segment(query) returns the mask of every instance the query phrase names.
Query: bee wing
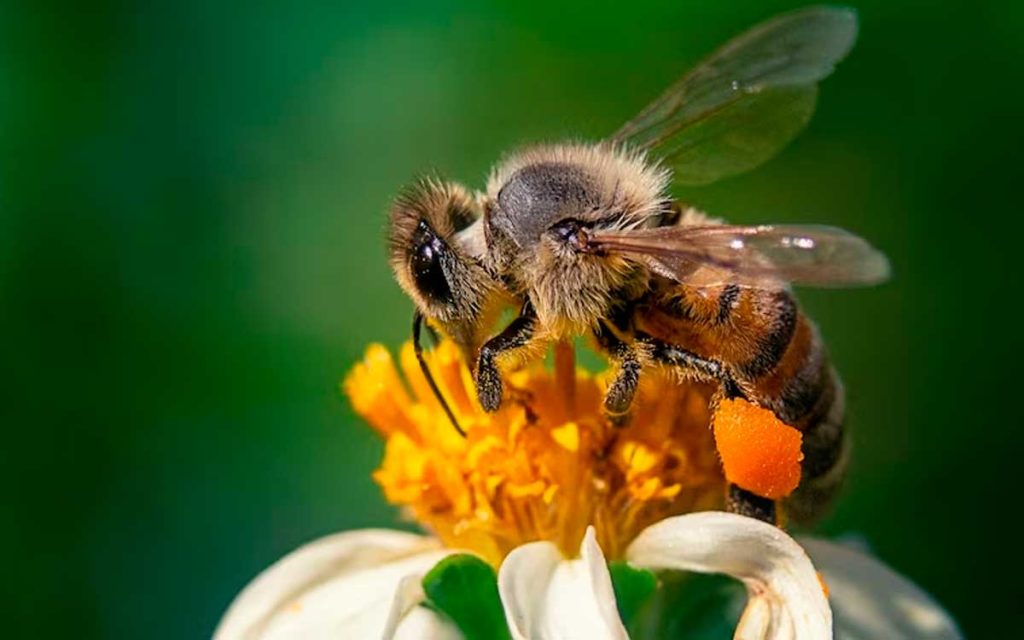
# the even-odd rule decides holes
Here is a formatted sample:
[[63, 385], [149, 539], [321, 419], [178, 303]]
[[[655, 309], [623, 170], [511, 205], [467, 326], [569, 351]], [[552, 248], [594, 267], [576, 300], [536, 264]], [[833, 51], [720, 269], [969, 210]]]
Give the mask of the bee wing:
[[757, 167], [778, 152], [804, 128], [814, 111], [818, 81], [828, 76], [853, 46], [857, 32], [857, 16], [853, 10], [830, 7], [812, 7], [776, 17], [735, 38], [700, 63], [611, 137], [611, 142], [649, 151], [673, 168], [676, 183], [690, 185], [704, 184]]
[[704, 286], [732, 283], [758, 287], [767, 287], [786, 282], [821, 287], [861, 286], [878, 283], [888, 278], [889, 266], [885, 256], [860, 237], [835, 227], [811, 225], [775, 225], [753, 226], [709, 225], [664, 227], [626, 231], [595, 231], [587, 239], [587, 249], [632, 254], [646, 258], [654, 270], [679, 282]]

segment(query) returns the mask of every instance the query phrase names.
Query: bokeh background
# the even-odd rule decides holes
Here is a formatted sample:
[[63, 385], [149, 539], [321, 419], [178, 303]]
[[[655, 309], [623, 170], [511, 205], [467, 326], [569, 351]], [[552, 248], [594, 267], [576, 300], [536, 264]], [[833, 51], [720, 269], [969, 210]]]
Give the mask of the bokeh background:
[[[479, 187], [496, 156], [519, 143], [570, 136], [597, 138], [615, 129], [700, 56], [755, 22], [799, 3], [770, 1], [574, 2], [527, 1], [407, 3], [101, 2], [4, 2], [0, 14], [0, 304], [4, 370], [0, 469], [5, 627], [17, 637], [207, 637], [232, 596], [259, 570], [304, 541], [342, 529], [396, 523], [369, 477], [382, 445], [340, 397], [336, 384], [371, 340], [396, 345], [407, 335], [411, 307], [387, 272], [382, 236], [387, 200], [409, 178], [431, 169]], [[1022, 4], [1009, 2], [880, 2], [860, 2], [861, 38], [851, 57], [825, 82], [817, 115], [805, 135], [761, 171], [679, 194], [734, 222], [811, 221], [843, 225], [870, 238], [891, 256], [896, 278], [884, 288], [803, 294], [847, 382], [857, 449], [847, 494], [822, 531], [863, 536], [884, 559], [934, 593], [974, 637], [994, 637], [1017, 605], [1011, 572], [1021, 436], [1016, 394], [1021, 341], [1018, 315], [1021, 150]]]

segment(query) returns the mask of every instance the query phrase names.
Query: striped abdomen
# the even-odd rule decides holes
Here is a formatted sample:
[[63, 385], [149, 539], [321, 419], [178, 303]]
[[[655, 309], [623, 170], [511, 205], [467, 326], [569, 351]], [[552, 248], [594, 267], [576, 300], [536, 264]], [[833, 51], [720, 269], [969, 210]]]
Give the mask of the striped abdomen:
[[746, 398], [770, 409], [783, 421], [801, 431], [803, 435], [803, 472], [800, 486], [787, 501], [787, 514], [796, 521], [806, 521], [821, 514], [840, 485], [845, 467], [844, 400], [841, 382], [829, 363], [826, 351], [815, 326], [801, 311], [789, 290], [769, 290], [729, 285], [695, 289], [661, 280], [637, 311], [635, 318], [636, 328], [664, 341], [725, 365]]

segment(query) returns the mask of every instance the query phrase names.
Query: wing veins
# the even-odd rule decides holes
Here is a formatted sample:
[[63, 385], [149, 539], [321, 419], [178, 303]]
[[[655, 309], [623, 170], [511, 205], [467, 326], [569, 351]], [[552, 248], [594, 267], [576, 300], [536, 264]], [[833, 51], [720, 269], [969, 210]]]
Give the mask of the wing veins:
[[755, 168], [776, 154], [805, 127], [814, 107], [812, 97], [803, 102], [757, 96], [773, 90], [814, 90], [848, 52], [856, 36], [856, 15], [850, 10], [818, 6], [775, 17], [740, 34], [712, 52], [610, 136], [609, 142], [648, 151], [674, 169], [676, 181], [682, 184], [703, 184]]

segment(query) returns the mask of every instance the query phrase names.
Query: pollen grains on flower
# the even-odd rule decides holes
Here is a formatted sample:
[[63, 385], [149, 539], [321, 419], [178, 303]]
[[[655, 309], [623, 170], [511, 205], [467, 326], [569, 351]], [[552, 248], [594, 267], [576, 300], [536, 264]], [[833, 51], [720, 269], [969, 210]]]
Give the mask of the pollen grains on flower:
[[619, 429], [610, 425], [602, 414], [602, 397], [609, 373], [594, 375], [564, 360], [551, 371], [537, 362], [509, 374], [504, 406], [492, 415], [483, 411], [476, 401], [472, 377], [455, 344], [445, 340], [425, 356], [440, 389], [467, 435], [464, 439], [452, 427], [419, 368], [411, 343], [402, 345], [397, 363], [386, 348], [374, 343], [344, 381], [343, 388], [357, 411], [386, 439], [384, 458], [374, 477], [389, 502], [404, 508], [415, 520], [438, 536], [447, 546], [473, 551], [496, 565], [514, 548], [530, 541], [549, 540], [570, 557], [576, 555], [588, 524], [595, 527], [599, 544], [608, 558], [620, 558], [629, 542], [648, 525], [673, 515], [722, 507], [724, 481], [709, 425], [709, 387], [682, 384], [674, 377], [653, 372], [643, 377], [630, 424]]

